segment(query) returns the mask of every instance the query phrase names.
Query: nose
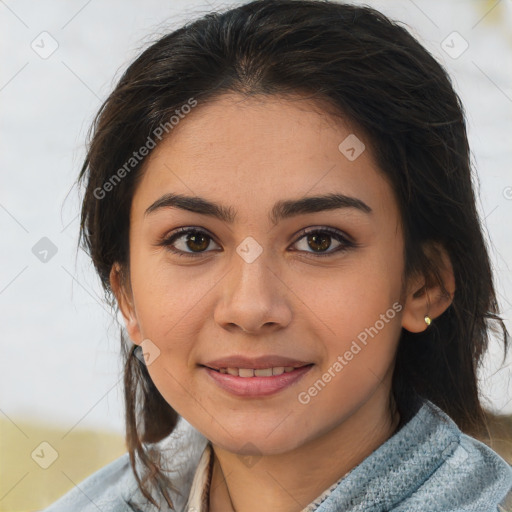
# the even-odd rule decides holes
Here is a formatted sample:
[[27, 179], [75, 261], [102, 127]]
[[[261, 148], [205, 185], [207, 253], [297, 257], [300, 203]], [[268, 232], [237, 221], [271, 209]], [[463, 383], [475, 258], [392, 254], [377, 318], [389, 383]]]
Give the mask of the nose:
[[255, 335], [286, 327], [292, 319], [292, 308], [290, 302], [290, 290], [278, 275], [277, 271], [270, 267], [270, 263], [264, 252], [252, 262], [248, 262], [237, 255], [234, 258], [233, 266], [220, 285], [221, 295], [216, 307], [214, 317], [216, 322], [225, 329], [232, 330], [237, 328], [246, 333]]

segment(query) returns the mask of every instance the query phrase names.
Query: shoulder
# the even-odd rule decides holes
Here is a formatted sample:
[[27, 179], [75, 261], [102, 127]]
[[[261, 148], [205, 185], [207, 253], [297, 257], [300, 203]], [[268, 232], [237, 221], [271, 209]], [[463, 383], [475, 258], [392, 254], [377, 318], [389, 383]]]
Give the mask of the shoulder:
[[137, 484], [131, 468], [128, 453], [125, 454], [94, 473], [78, 484], [66, 494], [41, 512], [70, 512], [79, 510], [83, 512], [96, 512], [100, 510], [104, 512], [133, 512], [133, 508], [128, 504], [124, 497], [134, 493], [136, 489]]
[[415, 510], [414, 505], [419, 504], [423, 506], [417, 510], [435, 510], [493, 512], [504, 509], [506, 500], [510, 498], [512, 487], [512, 466], [487, 445], [476, 439], [461, 432], [452, 420], [443, 411], [428, 402], [429, 413], [435, 413], [431, 418], [437, 417], [427, 443], [423, 444], [420, 462], [428, 462], [432, 472], [414, 492], [395, 511]]
[[[41, 512], [161, 512], [169, 509], [166, 505], [161, 494], [154, 490], [149, 491], [158, 506], [152, 505], [142, 493], [139, 487], [130, 463], [129, 454], [125, 453], [120, 457], [91, 475], [77, 485], [57, 501]], [[177, 491], [167, 489], [177, 510], [181, 510], [188, 496], [195, 470], [207, 443], [207, 439], [191, 425], [180, 416], [177, 425], [169, 435], [161, 441], [151, 446], [161, 454], [163, 459], [162, 471], [170, 478]], [[138, 474], [144, 473], [143, 469], [137, 460]]]
[[499, 455], [488, 446], [476, 439], [461, 432], [458, 442], [448, 452], [443, 462], [430, 481], [430, 488], [449, 488], [453, 498], [457, 503], [471, 505], [467, 510], [476, 510], [484, 512], [495, 512], [499, 510], [498, 506], [504, 504], [512, 489], [512, 467]]
[[512, 487], [512, 468], [502, 457], [480, 441], [461, 432], [453, 420], [437, 406], [426, 400], [408, 421], [392, 436], [345, 476], [322, 504], [318, 512], [381, 510], [397, 512], [505, 512], [505, 500]]

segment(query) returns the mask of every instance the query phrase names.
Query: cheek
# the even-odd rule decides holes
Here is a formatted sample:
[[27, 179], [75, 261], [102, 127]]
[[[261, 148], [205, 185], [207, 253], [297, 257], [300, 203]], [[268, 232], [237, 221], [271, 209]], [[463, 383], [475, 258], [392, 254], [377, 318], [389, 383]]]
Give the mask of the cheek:
[[139, 325], [144, 337], [171, 344], [177, 339], [189, 337], [199, 325], [197, 318], [200, 313], [204, 298], [210, 293], [217, 280], [207, 272], [200, 272], [198, 267], [180, 267], [165, 260], [165, 254], [161, 253], [157, 255], [144, 255], [134, 259], [132, 270], [132, 286]]
[[322, 276], [318, 272], [314, 275], [303, 274], [300, 280], [296, 280], [294, 290], [307, 307], [305, 314], [317, 325], [315, 334], [319, 334], [325, 349], [322, 370], [336, 376], [332, 381], [338, 382], [331, 387], [346, 396], [360, 396], [366, 386], [371, 386], [383, 378], [393, 362], [401, 330], [401, 314], [402, 306], [399, 302], [401, 277], [401, 260], [394, 254], [387, 260], [381, 257], [382, 252], [368, 250], [364, 256], [352, 258], [338, 268], [333, 268]]
[[202, 394], [192, 391], [194, 388], [194, 380], [188, 369], [181, 365], [179, 353], [169, 356], [168, 352], [162, 351], [161, 355], [152, 364], [147, 367], [150, 377], [152, 381], [166, 402], [180, 415], [189, 418], [193, 415], [195, 410], [208, 410], [208, 398]]
[[301, 267], [300, 271], [284, 276], [285, 280], [292, 282], [293, 292], [301, 299], [298, 305], [308, 317], [316, 317], [318, 326], [329, 336], [346, 341], [355, 338], [361, 331], [372, 326], [389, 311], [387, 320], [392, 320], [397, 316], [393, 304], [400, 300], [401, 278], [401, 260], [396, 254], [392, 254], [386, 259], [382, 257], [382, 249], [377, 247], [352, 254], [338, 265], [323, 269], [316, 267]]
[[337, 315], [330, 315], [330, 326], [335, 333], [324, 336], [322, 342], [325, 348], [325, 356], [315, 378], [308, 383], [309, 387], [303, 387], [298, 391], [303, 393], [298, 396], [300, 404], [310, 404], [309, 413], [313, 415], [336, 409], [341, 414], [347, 414], [364, 402], [390, 377], [401, 332], [401, 306], [397, 301], [392, 305], [381, 299], [361, 303], [356, 307], [349, 306], [343, 311], [336, 310]]

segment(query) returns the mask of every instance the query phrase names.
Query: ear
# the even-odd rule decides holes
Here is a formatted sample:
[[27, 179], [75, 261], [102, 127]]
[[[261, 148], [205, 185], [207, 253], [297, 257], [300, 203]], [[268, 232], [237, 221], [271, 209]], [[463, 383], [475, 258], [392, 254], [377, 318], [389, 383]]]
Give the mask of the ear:
[[441, 315], [452, 303], [455, 291], [455, 281], [452, 264], [446, 250], [440, 244], [432, 242], [425, 247], [425, 252], [428, 258], [430, 258], [434, 264], [438, 266], [439, 273], [447, 293], [443, 293], [442, 289], [438, 283], [429, 287], [426, 286], [425, 276], [417, 274], [410, 278], [406, 288], [406, 294], [402, 318], [402, 327], [408, 331], [416, 333], [426, 330], [428, 326], [425, 321], [425, 316], [428, 315], [434, 323], [435, 318]]
[[129, 282], [129, 279], [125, 278], [122, 270], [119, 264], [116, 262], [112, 266], [109, 278], [111, 287], [117, 301], [120, 310], [124, 319], [126, 330], [131, 339], [134, 344], [138, 345], [142, 342], [142, 338], [139, 324], [137, 319], [133, 302], [133, 296]]

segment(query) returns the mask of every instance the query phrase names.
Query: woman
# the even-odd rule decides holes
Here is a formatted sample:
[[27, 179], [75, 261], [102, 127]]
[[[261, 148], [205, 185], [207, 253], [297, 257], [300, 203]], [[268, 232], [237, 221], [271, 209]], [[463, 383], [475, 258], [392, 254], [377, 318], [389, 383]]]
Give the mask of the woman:
[[499, 455], [474, 438], [485, 430], [484, 413], [478, 397], [476, 371], [487, 348], [491, 320], [501, 324], [506, 348], [508, 335], [499, 315], [490, 265], [477, 214], [463, 109], [445, 71], [406, 30], [371, 8], [317, 1], [257, 0], [221, 14], [212, 13], [159, 39], [131, 64], [99, 112], [79, 181], [85, 185], [80, 232], [112, 306], [122, 312], [128, 454], [96, 473], [47, 510], [53, 512], [68, 510], [294, 511], [500, 511], [512, 486], [512, 469]]

